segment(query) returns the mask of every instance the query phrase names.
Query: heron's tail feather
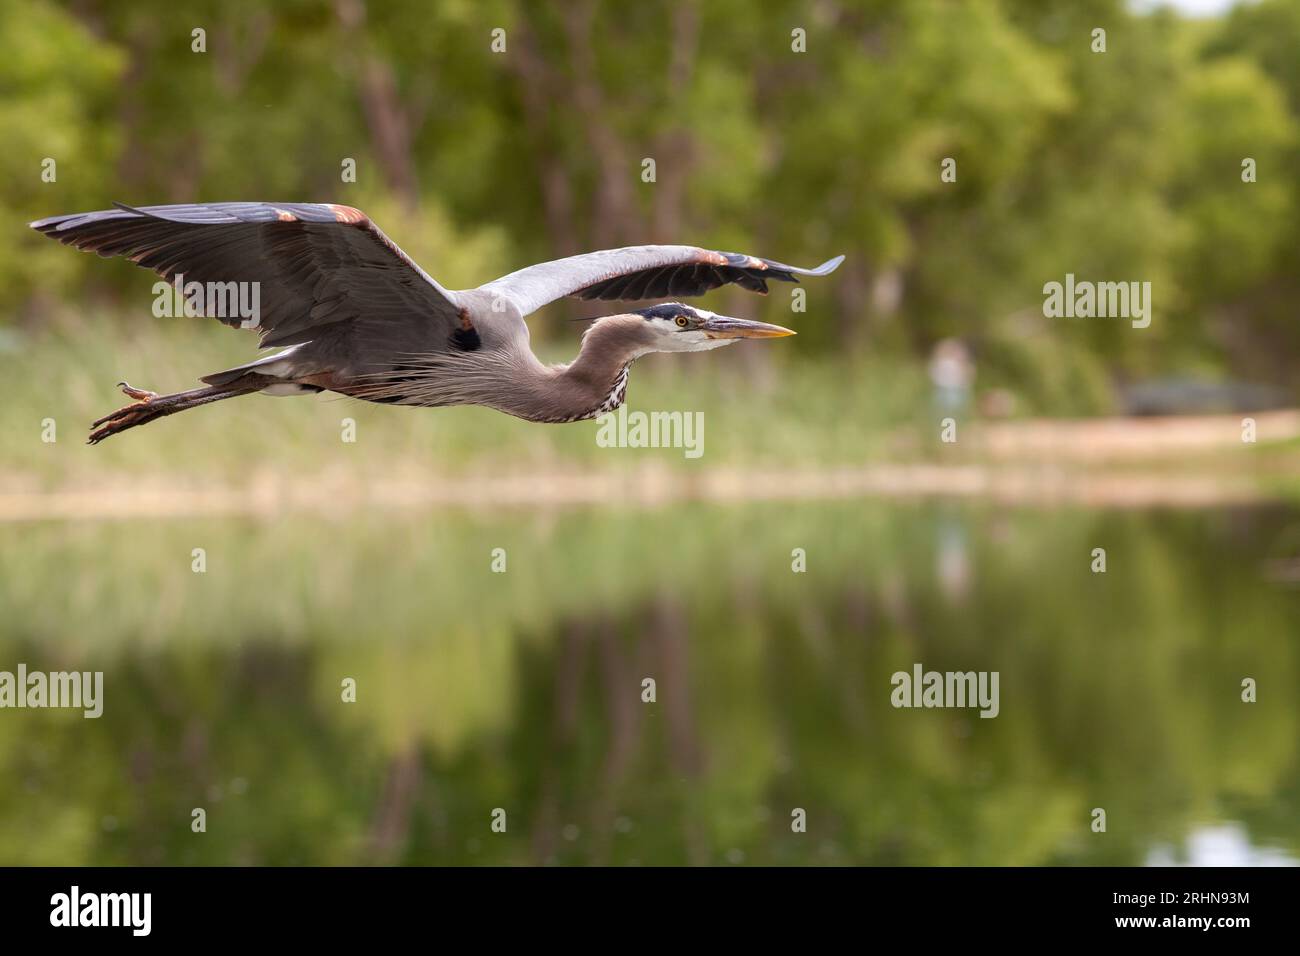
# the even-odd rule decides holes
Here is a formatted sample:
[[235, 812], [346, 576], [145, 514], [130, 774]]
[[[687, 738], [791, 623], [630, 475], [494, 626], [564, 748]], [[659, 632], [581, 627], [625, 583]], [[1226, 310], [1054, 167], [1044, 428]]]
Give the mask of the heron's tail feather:
[[274, 354], [264, 356], [253, 361], [230, 369], [204, 376], [200, 380], [209, 385], [224, 385], [229, 384], [251, 373], [284, 379], [304, 371], [294, 360], [301, 346], [292, 346]]
[[119, 383], [125, 393], [139, 400], [95, 421], [88, 439], [88, 444], [95, 444], [118, 433], [174, 413], [218, 401], [258, 391], [268, 383], [264, 376], [246, 375], [242, 379], [230, 383], [165, 395], [160, 395], [135, 389], [125, 383]]

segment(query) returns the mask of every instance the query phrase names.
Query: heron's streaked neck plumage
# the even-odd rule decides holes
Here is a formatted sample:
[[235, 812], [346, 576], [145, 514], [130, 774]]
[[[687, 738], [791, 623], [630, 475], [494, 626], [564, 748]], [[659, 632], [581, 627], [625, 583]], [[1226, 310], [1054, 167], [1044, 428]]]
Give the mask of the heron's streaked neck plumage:
[[595, 417], [621, 405], [626, 388], [626, 372], [631, 363], [653, 349], [654, 335], [642, 316], [631, 314], [610, 316], [596, 320], [584, 334], [579, 355], [569, 364], [548, 367], [534, 361], [535, 366], [516, 378], [519, 393], [504, 411], [535, 421], [576, 421]]
[[654, 349], [655, 336], [643, 317], [634, 314], [605, 317], [597, 320], [589, 327], [583, 337], [579, 354], [573, 362], [563, 368], [563, 375], [572, 381], [589, 384], [597, 390], [607, 387], [629, 364]]

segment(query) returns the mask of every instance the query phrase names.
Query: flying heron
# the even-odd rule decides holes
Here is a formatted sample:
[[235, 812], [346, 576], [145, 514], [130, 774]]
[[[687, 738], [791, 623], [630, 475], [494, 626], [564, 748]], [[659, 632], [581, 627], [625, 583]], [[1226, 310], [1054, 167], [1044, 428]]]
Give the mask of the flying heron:
[[[369, 401], [418, 406], [483, 405], [529, 421], [559, 423], [589, 419], [617, 409], [624, 402], [630, 365], [644, 353], [704, 351], [747, 339], [794, 335], [780, 326], [719, 315], [676, 302], [598, 318], [586, 329], [575, 361], [548, 367], [532, 354], [525, 316], [560, 297], [631, 301], [697, 295], [729, 283], [764, 294], [770, 279], [797, 283], [796, 275], [829, 275], [844, 259], [841, 255], [809, 270], [751, 256], [680, 245], [645, 245], [592, 252], [530, 266], [470, 290], [447, 290], [425, 272], [359, 210], [343, 205], [235, 202], [134, 207], [52, 217], [31, 223], [31, 227], [66, 244], [107, 257], [123, 256], [173, 282], [178, 276], [206, 287], [255, 282], [259, 305], [255, 319], [263, 348], [282, 347], [283, 351], [199, 379], [208, 386], [163, 396], [119, 382], [124, 393], [137, 401], [93, 422], [89, 443], [186, 409], [254, 392], [285, 395], [330, 391]], [[230, 326], [249, 326], [247, 317], [214, 315]]]

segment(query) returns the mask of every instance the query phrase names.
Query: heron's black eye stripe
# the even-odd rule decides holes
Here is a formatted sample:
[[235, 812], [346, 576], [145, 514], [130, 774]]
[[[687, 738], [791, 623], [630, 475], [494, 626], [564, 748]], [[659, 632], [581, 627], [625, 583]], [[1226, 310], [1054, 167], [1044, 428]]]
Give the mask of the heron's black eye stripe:
[[694, 314], [690, 309], [679, 303], [665, 303], [634, 312], [648, 319], [664, 319], [677, 321], [679, 317], [689, 320]]

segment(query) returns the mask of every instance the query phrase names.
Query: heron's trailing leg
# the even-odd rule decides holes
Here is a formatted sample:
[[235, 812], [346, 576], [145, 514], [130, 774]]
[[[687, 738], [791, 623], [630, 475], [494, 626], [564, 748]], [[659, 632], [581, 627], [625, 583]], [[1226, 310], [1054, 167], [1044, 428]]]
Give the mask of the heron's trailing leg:
[[164, 395], [135, 388], [124, 382], [118, 383], [123, 392], [137, 401], [95, 421], [87, 443], [95, 444], [115, 434], [171, 414], [213, 402], [258, 391], [267, 384], [265, 376], [247, 375], [231, 383]]

